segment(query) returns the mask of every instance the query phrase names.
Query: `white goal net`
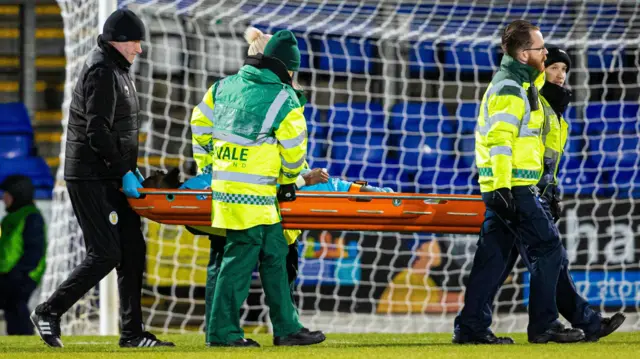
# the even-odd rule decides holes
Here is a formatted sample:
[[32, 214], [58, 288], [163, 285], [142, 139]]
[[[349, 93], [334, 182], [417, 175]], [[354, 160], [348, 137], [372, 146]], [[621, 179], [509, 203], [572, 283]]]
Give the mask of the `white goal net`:
[[[139, 161], [143, 173], [179, 167], [184, 179], [195, 174], [189, 125], [191, 111], [214, 81], [239, 70], [248, 49], [241, 34], [251, 24], [270, 34], [285, 28], [295, 31], [302, 54], [302, 65], [297, 77], [309, 100], [306, 110], [309, 132], [309, 162], [314, 167], [326, 167], [331, 175], [389, 187], [404, 192], [478, 194], [477, 179], [473, 156], [475, 119], [480, 99], [502, 55], [499, 46], [501, 30], [512, 20], [525, 19], [540, 26], [547, 43], [565, 47], [573, 61], [568, 83], [576, 96], [565, 117], [571, 124], [571, 134], [561, 168], [564, 214], [559, 224], [576, 283], [593, 306], [605, 312], [620, 310], [636, 312], [640, 303], [639, 267], [640, 213], [635, 206], [640, 195], [639, 157], [640, 11], [635, 1], [475, 1], [195, 0], [144, 0], [118, 2], [138, 13], [147, 26], [147, 39], [133, 69], [142, 109], [143, 129]], [[471, 266], [477, 236], [310, 231], [300, 238], [300, 275], [296, 285], [297, 303], [305, 326], [337, 332], [413, 332], [452, 331], [453, 318], [462, 305], [464, 285]], [[145, 220], [145, 233], [148, 245], [143, 304], [146, 327], [159, 332], [197, 331], [203, 329], [205, 273], [209, 255], [209, 239], [191, 235], [179, 226], [165, 226]], [[43, 296], [49, 295], [84, 257], [84, 243], [64, 188], [60, 166], [50, 226], [49, 267], [44, 281]], [[64, 18], [67, 64], [64, 111], [65, 127], [71, 91], [88, 51], [96, 44], [99, 0], [58, 0]], [[524, 331], [529, 277], [519, 264], [496, 298], [494, 319], [497, 331]], [[87, 334], [98, 331], [99, 295], [95, 288], [63, 318], [63, 332]], [[257, 275], [241, 319], [248, 330], [259, 331], [268, 328], [268, 317]], [[637, 329], [640, 324], [635, 317], [625, 323]]]

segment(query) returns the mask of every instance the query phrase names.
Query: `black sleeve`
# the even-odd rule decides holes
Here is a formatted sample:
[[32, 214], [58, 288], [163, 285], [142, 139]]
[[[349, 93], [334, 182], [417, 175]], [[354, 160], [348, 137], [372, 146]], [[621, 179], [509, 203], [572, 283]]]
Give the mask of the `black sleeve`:
[[23, 233], [23, 240], [24, 250], [22, 258], [20, 260], [20, 266], [25, 272], [29, 272], [36, 268], [45, 253], [45, 235], [44, 230], [45, 230], [43, 217], [38, 214], [32, 214], [26, 217]]
[[98, 153], [101, 158], [106, 161], [111, 168], [115, 168], [117, 173], [121, 176], [128, 172], [128, 168], [124, 162], [111, 133], [111, 129], [113, 125], [115, 108], [117, 95], [117, 86], [115, 75], [111, 69], [103, 67], [97, 67], [89, 72], [86, 77], [85, 90], [86, 109], [87, 119], [87, 134], [91, 148]]

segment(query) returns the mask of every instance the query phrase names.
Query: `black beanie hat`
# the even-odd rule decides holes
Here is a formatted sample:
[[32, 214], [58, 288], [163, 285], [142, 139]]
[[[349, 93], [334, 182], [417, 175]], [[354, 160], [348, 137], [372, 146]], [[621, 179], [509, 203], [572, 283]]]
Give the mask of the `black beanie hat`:
[[145, 35], [145, 29], [144, 24], [136, 14], [130, 10], [126, 9], [118, 9], [108, 17], [104, 24], [102, 34], [102, 39], [106, 41], [122, 42], [131, 41], [140, 41], [144, 39]]
[[553, 64], [559, 62], [564, 62], [567, 66], [567, 74], [570, 70], [571, 66], [571, 61], [567, 53], [563, 50], [557, 47], [547, 47], [548, 55], [547, 53], [547, 58], [545, 62], [545, 68]]
[[34, 187], [30, 178], [23, 175], [8, 175], [0, 185], [0, 190], [8, 192], [13, 198], [13, 202], [7, 210], [8, 212], [12, 212], [21, 208], [24, 206], [32, 203], [34, 195]]

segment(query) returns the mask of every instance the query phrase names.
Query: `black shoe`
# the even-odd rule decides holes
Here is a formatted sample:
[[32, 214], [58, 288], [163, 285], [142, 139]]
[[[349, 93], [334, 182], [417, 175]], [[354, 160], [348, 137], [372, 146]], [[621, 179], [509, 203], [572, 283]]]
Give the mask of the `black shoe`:
[[206, 343], [207, 348], [208, 347], [260, 347], [259, 343], [251, 339], [242, 338], [230, 343]]
[[490, 344], [494, 345], [511, 344], [515, 343], [513, 339], [509, 337], [496, 337], [493, 333], [489, 332], [481, 335], [464, 336], [459, 333], [454, 333], [452, 340], [452, 343], [457, 344]]
[[624, 322], [626, 320], [626, 316], [622, 313], [615, 313], [612, 317], [608, 318], [602, 318], [600, 326], [600, 331], [586, 335], [585, 341], [590, 342], [597, 342], [601, 338], [605, 337], [609, 335], [619, 328]]
[[534, 337], [529, 337], [529, 342], [535, 344], [542, 344], [550, 342], [563, 343], [573, 343], [581, 341], [585, 339], [584, 333], [581, 329], [573, 328], [566, 328], [560, 323], [558, 322], [549, 329], [543, 333]]
[[63, 344], [60, 338], [60, 318], [56, 315], [44, 313], [36, 313], [35, 309], [30, 315], [30, 319], [42, 340], [50, 347], [63, 347]]
[[306, 328], [302, 328], [301, 330], [296, 333], [290, 335], [285, 337], [274, 337], [274, 346], [300, 346], [317, 344], [323, 342], [326, 338], [324, 334], [320, 331], [310, 331]]
[[318, 336], [316, 337], [324, 336], [323, 332], [318, 330], [319, 331], [311, 331], [307, 328], [303, 328], [299, 331], [302, 333], [306, 333], [309, 334], [313, 336]]
[[156, 338], [156, 336], [148, 332], [143, 332], [142, 334], [136, 337], [130, 338], [121, 338], [119, 341], [119, 346], [123, 348], [162, 347], [175, 347], [175, 344], [171, 342], [162, 341]]

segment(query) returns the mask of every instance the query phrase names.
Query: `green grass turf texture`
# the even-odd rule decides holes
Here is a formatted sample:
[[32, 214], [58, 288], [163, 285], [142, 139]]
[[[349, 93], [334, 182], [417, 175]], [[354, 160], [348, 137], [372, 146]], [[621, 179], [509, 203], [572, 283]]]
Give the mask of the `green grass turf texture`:
[[516, 334], [512, 336], [516, 341], [515, 345], [492, 346], [486, 345], [451, 345], [451, 334], [329, 334], [327, 340], [319, 345], [304, 347], [273, 347], [271, 335], [263, 334], [247, 336], [261, 343], [262, 348], [207, 348], [204, 344], [204, 336], [195, 334], [173, 335], [161, 335], [161, 339], [173, 341], [178, 345], [174, 348], [119, 349], [117, 337], [85, 336], [68, 336], [62, 338], [65, 345], [62, 349], [49, 348], [36, 336], [14, 337], [0, 337], [0, 358], [16, 358], [33, 359], [40, 358], [55, 359], [78, 358], [130, 358], [151, 359], [162, 358], [173, 359], [233, 357], [242, 358], [291, 358], [302, 359], [323, 358], [393, 358], [397, 359], [418, 358], [551, 358], [555, 359], [574, 358], [588, 359], [593, 358], [640, 358], [640, 332], [613, 333], [597, 343], [555, 344], [528, 344], [525, 334]]

